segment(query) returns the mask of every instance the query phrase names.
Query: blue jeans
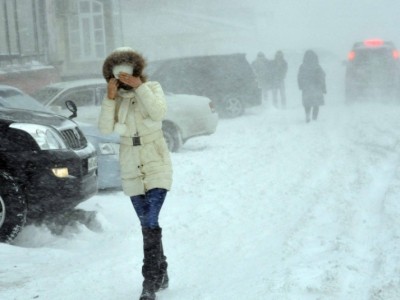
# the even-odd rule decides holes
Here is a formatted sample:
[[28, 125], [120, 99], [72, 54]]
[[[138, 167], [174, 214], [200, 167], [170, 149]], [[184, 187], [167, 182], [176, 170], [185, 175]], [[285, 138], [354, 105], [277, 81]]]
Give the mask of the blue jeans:
[[139, 195], [130, 197], [136, 213], [139, 218], [142, 227], [154, 229], [159, 227], [158, 220], [159, 214], [167, 193], [167, 189], [155, 188], [146, 192], [145, 195]]

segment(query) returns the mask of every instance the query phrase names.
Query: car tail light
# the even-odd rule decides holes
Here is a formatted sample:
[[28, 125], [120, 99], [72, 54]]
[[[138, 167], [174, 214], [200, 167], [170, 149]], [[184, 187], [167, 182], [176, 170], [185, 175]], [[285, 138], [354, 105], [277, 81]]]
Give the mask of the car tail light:
[[393, 50], [392, 54], [394, 59], [399, 59], [400, 55], [399, 51], [397, 50]]
[[353, 51], [351, 51], [348, 55], [348, 59], [350, 60], [354, 60], [355, 56], [355, 52]]
[[209, 103], [210, 110], [213, 112], [211, 113], [213, 113], [217, 112], [216, 111], [214, 104], [211, 100]]
[[364, 45], [368, 47], [378, 47], [383, 45], [384, 43], [384, 41], [380, 39], [369, 39], [371, 40], [366, 40], [364, 41]]

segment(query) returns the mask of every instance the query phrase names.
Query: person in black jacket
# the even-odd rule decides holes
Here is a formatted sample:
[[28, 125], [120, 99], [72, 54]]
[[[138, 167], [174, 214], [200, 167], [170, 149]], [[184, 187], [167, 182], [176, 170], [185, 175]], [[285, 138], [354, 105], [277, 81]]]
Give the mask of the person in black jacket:
[[310, 115], [312, 110], [312, 119], [315, 120], [317, 119], [319, 111], [319, 106], [324, 105], [324, 95], [327, 91], [326, 90], [325, 73], [319, 64], [319, 60], [317, 54], [311, 50], [307, 50], [304, 55], [302, 64], [299, 69], [298, 76], [298, 84], [299, 88], [302, 92], [302, 102], [305, 110], [306, 118], [306, 123], [310, 122]]
[[251, 65], [258, 82], [258, 86], [261, 90], [262, 96], [262, 100], [267, 102], [268, 98], [268, 91], [271, 89], [272, 79], [271, 61], [270, 60], [266, 58], [265, 54], [262, 52], [257, 53], [257, 58], [253, 61]]
[[278, 108], [278, 91], [280, 95], [281, 107], [284, 108], [286, 107], [286, 102], [285, 79], [287, 72], [288, 68], [288, 64], [284, 58], [283, 52], [279, 50], [276, 53], [274, 59], [271, 64], [272, 68], [272, 88], [273, 102], [274, 106]]

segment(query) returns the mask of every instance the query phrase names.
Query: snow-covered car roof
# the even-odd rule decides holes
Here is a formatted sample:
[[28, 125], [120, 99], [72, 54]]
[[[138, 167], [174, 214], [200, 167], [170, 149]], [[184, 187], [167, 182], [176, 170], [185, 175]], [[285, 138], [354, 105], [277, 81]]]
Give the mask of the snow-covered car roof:
[[47, 86], [48, 87], [52, 87], [62, 89], [67, 89], [77, 87], [82, 87], [90, 85], [106, 85], [106, 81], [102, 78], [96, 78], [92, 79], [86, 79], [70, 81], [65, 81], [52, 84]]

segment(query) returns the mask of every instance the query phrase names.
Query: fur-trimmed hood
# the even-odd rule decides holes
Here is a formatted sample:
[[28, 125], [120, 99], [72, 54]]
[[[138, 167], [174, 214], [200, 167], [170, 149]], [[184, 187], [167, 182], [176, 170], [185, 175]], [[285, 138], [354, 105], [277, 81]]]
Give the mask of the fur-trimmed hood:
[[131, 48], [127, 47], [121, 47], [114, 50], [105, 60], [103, 64], [103, 76], [108, 83], [111, 78], [115, 78], [112, 71], [114, 66], [122, 64], [132, 65], [133, 69], [133, 74], [131, 75], [137, 76], [141, 78], [142, 82], [146, 82], [147, 78], [143, 73], [143, 71], [146, 65], [146, 62], [143, 56], [135, 51]]

